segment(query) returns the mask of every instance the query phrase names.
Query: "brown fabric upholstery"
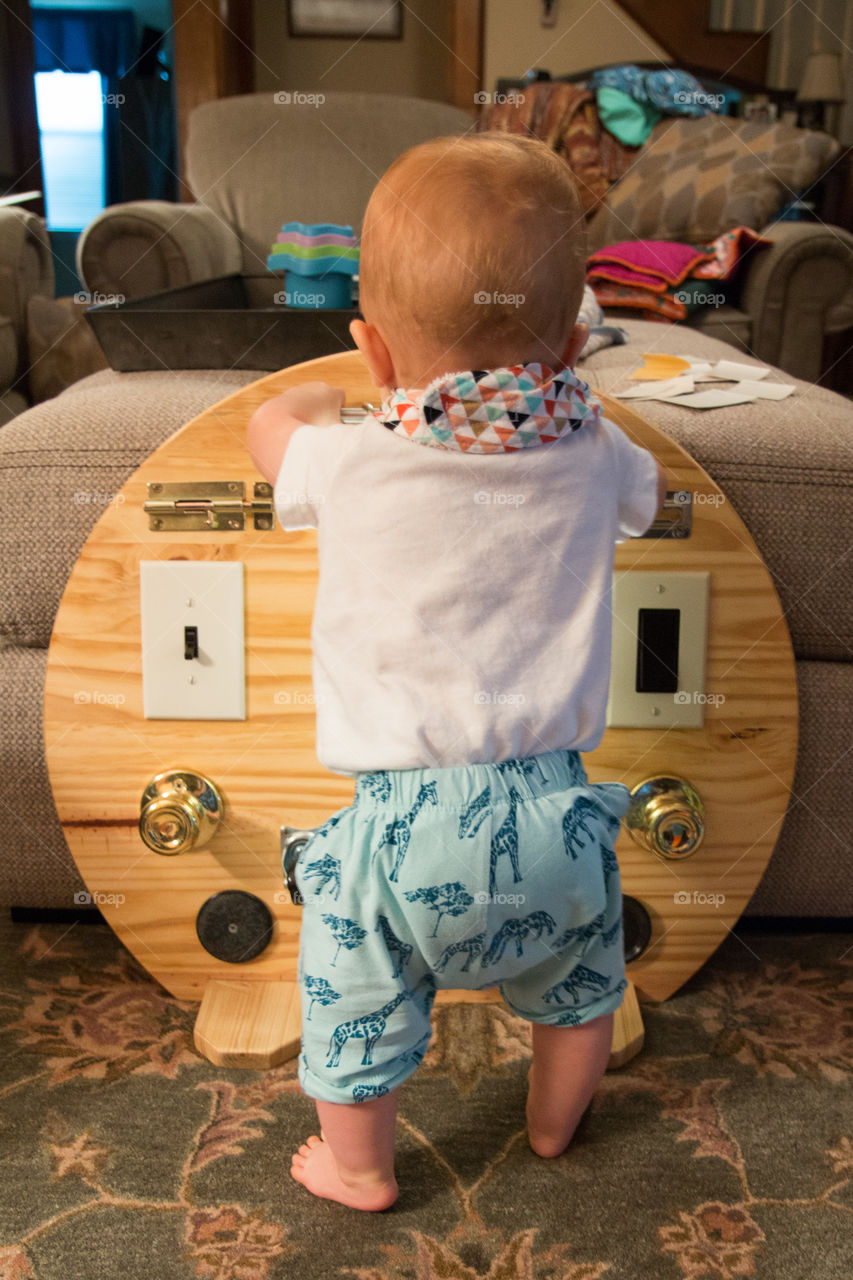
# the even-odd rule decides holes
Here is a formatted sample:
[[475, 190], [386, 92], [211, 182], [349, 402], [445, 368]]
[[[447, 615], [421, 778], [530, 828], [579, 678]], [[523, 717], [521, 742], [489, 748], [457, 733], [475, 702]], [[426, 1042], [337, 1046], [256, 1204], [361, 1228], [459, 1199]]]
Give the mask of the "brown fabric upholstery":
[[244, 275], [264, 274], [270, 246], [285, 220], [352, 224], [358, 231], [372, 189], [389, 164], [406, 148], [440, 135], [458, 134], [473, 126], [473, 118], [457, 108], [442, 103], [375, 93], [330, 93], [319, 107], [294, 101], [278, 102], [274, 93], [239, 96], [208, 102], [195, 109], [190, 116], [187, 146], [187, 180], [196, 197], [240, 235]]
[[612, 184], [622, 177], [633, 161], [637, 148], [626, 147], [600, 125], [594, 93], [574, 84], [555, 82], [533, 83], [521, 91], [506, 95], [504, 101], [484, 105], [476, 126], [478, 132], [491, 131], [519, 134], [540, 139], [566, 161], [575, 177], [583, 211], [587, 216], [605, 200]]
[[838, 154], [839, 144], [828, 135], [777, 124], [760, 124], [712, 114], [699, 119], [664, 119], [658, 123], [628, 173], [610, 192], [606, 204], [595, 213], [588, 226], [590, 252], [624, 239], [659, 239], [701, 244], [711, 241], [722, 231], [741, 225], [758, 230], [768, 224], [780, 207], [813, 184]]

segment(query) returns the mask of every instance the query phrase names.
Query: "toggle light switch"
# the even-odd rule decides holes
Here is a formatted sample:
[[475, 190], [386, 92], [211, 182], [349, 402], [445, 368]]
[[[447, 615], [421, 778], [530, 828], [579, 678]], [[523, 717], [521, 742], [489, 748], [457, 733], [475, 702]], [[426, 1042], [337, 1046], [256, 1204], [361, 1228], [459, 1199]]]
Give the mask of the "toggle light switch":
[[198, 641], [198, 628], [194, 626], [184, 626], [184, 660], [192, 660], [198, 658], [199, 654]]
[[606, 727], [703, 727], [704, 708], [709, 698], [704, 686], [706, 661], [709, 573], [691, 571], [667, 573], [628, 571], [614, 576], [612, 598], [612, 643], [610, 687], [606, 713]]
[[189, 720], [245, 720], [244, 611], [243, 563], [172, 560], [140, 562], [143, 704], [145, 718]]

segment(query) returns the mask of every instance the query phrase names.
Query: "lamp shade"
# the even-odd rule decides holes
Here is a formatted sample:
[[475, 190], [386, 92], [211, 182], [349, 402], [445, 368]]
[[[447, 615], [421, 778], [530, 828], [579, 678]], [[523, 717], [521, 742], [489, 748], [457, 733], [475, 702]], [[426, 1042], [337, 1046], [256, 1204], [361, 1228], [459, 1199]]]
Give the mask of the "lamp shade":
[[844, 101], [844, 92], [841, 61], [839, 53], [825, 52], [817, 52], [809, 55], [797, 94], [797, 100], [801, 102], [813, 102], [840, 103]]

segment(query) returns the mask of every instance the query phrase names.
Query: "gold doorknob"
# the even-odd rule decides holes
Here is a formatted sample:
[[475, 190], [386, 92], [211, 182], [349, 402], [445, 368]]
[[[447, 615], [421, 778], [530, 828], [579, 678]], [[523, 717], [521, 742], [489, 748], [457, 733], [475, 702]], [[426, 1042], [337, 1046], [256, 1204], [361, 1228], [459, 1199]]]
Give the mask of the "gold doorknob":
[[631, 789], [631, 800], [624, 820], [629, 832], [636, 843], [660, 857], [671, 860], [679, 860], [689, 857], [697, 851], [704, 837], [704, 806], [696, 789], [686, 779], [670, 776], [648, 778]]
[[201, 846], [208, 842], [218, 828], [224, 808], [223, 799], [215, 784], [203, 776], [188, 770], [172, 770], [157, 775], [147, 786], [142, 796], [139, 829], [141, 838], [149, 849], [161, 855], [176, 855]]

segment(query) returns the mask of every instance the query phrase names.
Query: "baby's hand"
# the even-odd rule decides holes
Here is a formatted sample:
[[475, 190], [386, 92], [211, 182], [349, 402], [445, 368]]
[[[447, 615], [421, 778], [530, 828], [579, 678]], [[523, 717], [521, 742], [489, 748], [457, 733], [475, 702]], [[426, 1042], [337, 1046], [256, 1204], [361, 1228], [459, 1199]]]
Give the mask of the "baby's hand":
[[332, 387], [322, 381], [314, 381], [300, 384], [283, 392], [277, 399], [282, 412], [295, 419], [318, 426], [340, 422], [340, 410], [346, 400], [346, 392], [342, 389]]
[[333, 388], [320, 381], [300, 384], [264, 402], [252, 416], [248, 424], [247, 441], [250, 454], [257, 469], [271, 483], [275, 483], [290, 438], [299, 427], [308, 424], [319, 426], [340, 422], [340, 411], [345, 399], [345, 392], [338, 388]]

